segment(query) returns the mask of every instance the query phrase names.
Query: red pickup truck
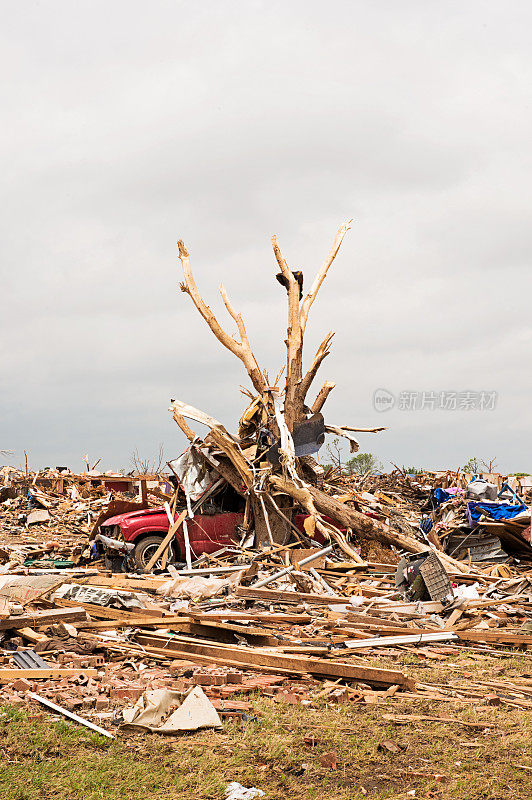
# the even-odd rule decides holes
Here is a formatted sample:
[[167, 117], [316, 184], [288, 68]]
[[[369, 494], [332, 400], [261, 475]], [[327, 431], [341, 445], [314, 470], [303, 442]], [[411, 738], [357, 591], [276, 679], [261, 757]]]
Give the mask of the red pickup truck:
[[[169, 519], [164, 510], [158, 508], [128, 512], [110, 518], [100, 525], [100, 532], [111, 539], [117, 539], [136, 544], [132, 555], [136, 565], [142, 572], [169, 531]], [[193, 558], [197, 558], [204, 553], [212, 553], [225, 547], [237, 544], [241, 537], [237, 529], [243, 522], [243, 512], [214, 510], [214, 513], [197, 515], [186, 521]], [[168, 556], [168, 563], [185, 562], [185, 549], [182, 525], [174, 537]], [[304, 521], [308, 514], [303, 513], [294, 515], [294, 525], [304, 533]], [[320, 544], [325, 544], [325, 538], [316, 530], [314, 539]]]
[[[133, 557], [138, 568], [143, 571], [169, 530], [169, 519], [164, 509], [158, 508], [128, 512], [108, 519], [99, 526], [102, 534], [112, 539], [123, 539], [127, 542], [134, 543]], [[186, 522], [193, 559], [204, 553], [212, 553], [224, 547], [236, 544], [241, 539], [236, 529], [243, 521], [243, 513], [231, 511], [215, 511], [211, 514], [198, 514]], [[185, 562], [185, 549], [182, 525], [174, 537], [168, 556], [168, 563]]]

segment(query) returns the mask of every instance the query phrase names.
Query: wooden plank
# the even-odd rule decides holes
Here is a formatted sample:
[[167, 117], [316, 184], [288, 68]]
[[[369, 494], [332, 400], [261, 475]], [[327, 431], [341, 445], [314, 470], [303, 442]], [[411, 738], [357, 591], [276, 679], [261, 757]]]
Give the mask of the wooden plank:
[[484, 600], [468, 600], [468, 608], [487, 608], [494, 607], [498, 605], [502, 605], [520, 603], [527, 604], [529, 600], [528, 595], [514, 595], [504, 598]]
[[532, 635], [512, 633], [508, 633], [498, 630], [467, 629], [457, 631], [457, 635], [461, 640], [477, 642], [492, 642], [517, 646], [524, 645], [532, 645]]
[[134, 579], [113, 575], [112, 577], [102, 576], [94, 576], [76, 581], [84, 585], [100, 587], [107, 587], [127, 590], [133, 592], [155, 591], [164, 583], [168, 581], [168, 577], [160, 578], [155, 576], [141, 579]]
[[[186, 623], [190, 624], [198, 622], [207, 627], [215, 627], [217, 623], [221, 622], [225, 623], [224, 627], [228, 630], [233, 630], [244, 635], [273, 635], [273, 631], [259, 628], [232, 625], [232, 617], [227, 615], [218, 615], [211, 617], [195, 613], [188, 613], [184, 615], [170, 615], [159, 617], [154, 617], [142, 615], [132, 615], [126, 619], [119, 619], [95, 622], [91, 620], [77, 626], [82, 630], [100, 630], [111, 629], [129, 626], [156, 628], [172, 628], [177, 629], [179, 625]], [[286, 615], [276, 615], [289, 619], [272, 619], [275, 615], [264, 615], [264, 620], [249, 615], [244, 614], [241, 618], [237, 617], [235, 621], [244, 620], [271, 622], [275, 624], [282, 622], [304, 624], [309, 624], [312, 618], [307, 615]], [[255, 632], [260, 630], [260, 634]], [[182, 630], [186, 630], [183, 626]]]
[[110, 618], [98, 621], [90, 620], [78, 625], [78, 628], [84, 630], [98, 630], [113, 629], [132, 626], [136, 627], [167, 628], [173, 625], [185, 622], [193, 622], [192, 618], [181, 615], [155, 616], [140, 614], [132, 614], [126, 617], [125, 614], [115, 618]]
[[98, 670], [93, 668], [83, 669], [65, 669], [0, 669], [0, 684], [10, 683], [18, 679], [23, 678], [30, 680], [40, 680], [59, 679], [77, 676], [82, 674], [88, 677], [96, 677], [98, 674]]
[[[357, 634], [362, 631], [371, 631], [377, 633], [381, 633], [401, 635], [419, 635], [431, 633], [435, 633], [442, 630], [441, 628], [436, 629], [432, 628], [403, 627], [391, 625], [377, 625], [372, 623], [366, 624], [360, 622], [354, 627], [342, 625], [340, 629], [343, 633], [350, 634]], [[445, 632], [450, 629], [445, 628]]]
[[[32, 643], [32, 644], [36, 644], [42, 641], [46, 641], [49, 639], [45, 634], [39, 633], [30, 628], [21, 628], [17, 630], [17, 635]], [[76, 624], [79, 625], [79, 623]]]
[[[65, 608], [69, 608], [73, 606], [79, 606], [92, 617], [114, 620], [122, 620], [130, 623], [135, 616], [139, 616], [139, 610], [128, 611], [101, 606], [96, 604], [84, 603], [63, 598], [56, 598], [54, 603]], [[142, 615], [157, 619], [161, 618], [163, 614], [162, 609], [160, 612], [146, 609], [141, 609]]]
[[[384, 613], [399, 613], [415, 615], [420, 618], [426, 614], [443, 612], [444, 608], [439, 601], [426, 601], [419, 603], [400, 603], [378, 604], [377, 600], [372, 609], [373, 612]], [[418, 609], [423, 613], [419, 614]]]
[[83, 621], [87, 619], [87, 615], [85, 609], [79, 604], [73, 602], [73, 607], [68, 610], [64, 609], [56, 609], [36, 612], [33, 614], [28, 614], [0, 619], [0, 630], [4, 630], [16, 628], [34, 628], [39, 626], [63, 622], [70, 622]]
[[178, 615], [157, 618], [153, 617], [132, 615], [127, 619], [112, 619], [108, 621], [94, 622], [87, 622], [80, 625], [80, 629], [93, 630], [101, 630], [131, 626], [149, 628], [167, 628], [185, 633], [201, 635], [208, 638], [216, 638], [216, 632], [219, 630], [238, 634], [244, 636], [258, 636], [271, 638], [278, 632], [273, 629], [268, 629], [251, 625], [241, 625], [214, 620], [210, 623], [206, 621], [200, 622], [190, 617]]
[[292, 603], [296, 604], [301, 603], [326, 604], [328, 605], [348, 602], [348, 598], [336, 597], [329, 595], [282, 591], [278, 591], [267, 589], [253, 589], [253, 587], [237, 587], [235, 594], [236, 597], [284, 603]]
[[454, 629], [454, 624], [458, 621], [465, 611], [467, 607], [467, 601], [453, 610], [444, 625], [444, 630], [448, 631]]
[[[279, 632], [276, 629], [260, 627], [248, 624], [239, 624], [230, 622], [213, 620], [209, 621], [205, 620], [198, 620], [194, 618], [187, 622], [194, 630], [193, 632], [201, 635], [204, 630], [205, 636], [212, 636], [215, 630], [224, 630], [238, 633], [246, 637], [246, 635], [270, 637]], [[183, 618], [175, 623], [167, 623], [167, 627], [171, 627], [183, 623]]]
[[181, 513], [176, 521], [171, 525], [167, 534], [146, 566], [146, 572], [150, 572], [153, 568], [159, 558], [169, 545], [175, 534], [187, 516], [187, 509]]
[[[277, 654], [262, 648], [250, 648], [235, 646], [214, 646], [188, 640], [185, 648], [181, 648], [184, 652], [214, 657], [220, 659], [224, 657], [252, 669], [264, 666], [289, 671], [295, 674], [310, 674], [352, 680], [358, 680], [372, 684], [388, 686], [396, 684], [413, 689], [415, 682], [404, 673], [399, 671], [379, 668], [356, 666], [348, 663], [296, 655], [288, 656]], [[140, 644], [163, 649], [168, 654], [173, 654], [174, 648], [180, 648], [177, 639], [162, 636], [138, 634], [136, 639]]]
[[286, 623], [307, 625], [312, 622], [313, 616], [304, 613], [294, 614], [282, 613], [240, 612], [203, 612], [187, 611], [186, 616], [208, 623], [211, 620], [217, 620], [229, 622], [235, 621], [246, 620], [257, 622]]
[[382, 618], [368, 614], [363, 614], [350, 611], [345, 616], [348, 622], [352, 622], [376, 625], [389, 625], [391, 624], [395, 627], [408, 628], [408, 622], [400, 622], [395, 620], [391, 621], [386, 618]]

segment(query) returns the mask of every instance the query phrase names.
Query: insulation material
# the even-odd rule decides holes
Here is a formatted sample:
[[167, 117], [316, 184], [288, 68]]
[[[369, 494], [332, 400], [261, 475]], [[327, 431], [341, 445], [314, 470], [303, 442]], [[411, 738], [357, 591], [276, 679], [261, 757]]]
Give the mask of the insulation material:
[[149, 690], [144, 693], [133, 707], [127, 708], [123, 711], [124, 724], [120, 728], [130, 730], [142, 730], [165, 734], [174, 734], [187, 731], [193, 731], [203, 728], [221, 728], [221, 721], [214, 707], [201, 688], [196, 685], [185, 696], [180, 692], [163, 689]]

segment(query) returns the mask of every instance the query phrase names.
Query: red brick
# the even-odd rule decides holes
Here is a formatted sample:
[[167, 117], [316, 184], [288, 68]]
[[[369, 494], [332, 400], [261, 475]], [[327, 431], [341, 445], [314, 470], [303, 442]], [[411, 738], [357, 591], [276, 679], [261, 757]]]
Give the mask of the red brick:
[[[228, 697], [236, 693], [240, 693], [242, 691], [240, 686], [236, 684], [232, 685], [229, 685], [218, 687], [218, 695], [223, 698]], [[248, 689], [248, 693], [252, 692]]]
[[280, 692], [275, 696], [275, 700], [278, 701], [284, 702], [288, 704], [295, 705], [301, 703], [301, 697], [293, 693], [287, 692]]
[[135, 701], [143, 694], [144, 689], [140, 687], [126, 687], [122, 688], [115, 688], [111, 689], [110, 695], [112, 699], [127, 699]]
[[14, 695], [8, 699], [10, 700], [8, 701], [10, 705], [18, 706], [22, 706], [26, 705], [26, 701], [24, 697], [21, 697], [17, 695]]
[[227, 672], [226, 678], [226, 682], [230, 684], [243, 684], [243, 674], [240, 670], [232, 669]]
[[67, 709], [72, 711], [78, 709], [83, 705], [83, 701], [81, 699], [73, 698], [67, 698], [63, 704]]
[[195, 672], [193, 676], [193, 680], [196, 684], [202, 686], [215, 686], [223, 684], [223, 676], [210, 672]]
[[23, 678], [18, 678], [11, 686], [11, 690], [23, 692], [28, 691], [32, 689], [32, 684]]

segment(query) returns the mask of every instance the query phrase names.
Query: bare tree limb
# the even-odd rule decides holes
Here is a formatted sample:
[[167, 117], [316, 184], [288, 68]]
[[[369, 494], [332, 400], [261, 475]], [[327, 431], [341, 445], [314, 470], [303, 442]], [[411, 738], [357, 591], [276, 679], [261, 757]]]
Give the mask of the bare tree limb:
[[[305, 377], [303, 377], [303, 337], [310, 309], [349, 228], [350, 220], [338, 229], [332, 246], [324, 262], [318, 272], [309, 292], [301, 303], [299, 283], [290, 269], [279, 247], [276, 236], [272, 236], [272, 244], [275, 256], [288, 291], [288, 320], [286, 344], [287, 352], [287, 365], [284, 408], [284, 414], [289, 430], [293, 428], [294, 423], [304, 418], [304, 400], [309, 387], [321, 363], [328, 353], [328, 346], [322, 344], [323, 350], [319, 351]], [[322, 406], [326, 396], [321, 400]]]
[[287, 349], [287, 361], [286, 384], [284, 411], [288, 427], [291, 429], [297, 416], [295, 405], [297, 385], [302, 375], [302, 354], [303, 342], [300, 317], [299, 304], [300, 289], [299, 285], [292, 272], [288, 267], [279, 247], [276, 236], [272, 236], [272, 244], [275, 256], [282, 273], [288, 283], [288, 321], [286, 345]]
[[227, 310], [230, 315], [235, 321], [241, 338], [241, 342], [249, 345], [246, 329], [241, 315], [236, 312], [229, 300], [227, 293], [223, 284], [220, 284], [219, 289], [222, 299]]
[[251, 350], [243, 321], [240, 315], [235, 312], [228, 299], [223, 286], [220, 287], [221, 294], [228, 311], [237, 324], [241, 339], [240, 343], [223, 330], [209, 306], [205, 304], [196, 285], [190, 264], [189, 254], [182, 240], [178, 240], [179, 257], [182, 264], [185, 282], [180, 284], [180, 288], [189, 295], [200, 314], [205, 320], [220, 343], [241, 360], [245, 367], [256, 391], [263, 393], [267, 388], [261, 371]]
[[350, 228], [351, 219], [339, 228], [335, 237], [333, 244], [312, 285], [308, 293], [302, 301], [300, 313], [300, 320], [301, 332], [304, 333], [306, 327], [309, 311], [323, 282], [332, 263], [338, 252], [345, 235]]
[[324, 383], [313, 404], [310, 411], [314, 414], [320, 412], [330, 393], [335, 387], [337, 383], [328, 381]]
[[323, 520], [322, 515], [317, 510], [312, 496], [307, 486], [299, 487], [290, 480], [281, 476], [275, 475], [270, 475], [269, 480], [270, 484], [276, 489], [289, 495], [301, 505], [314, 520], [315, 524], [317, 530], [328, 539], [333, 538], [344, 552], [351, 558], [359, 563], [366, 565], [356, 551], [347, 542], [344, 535], [333, 525]]
[[342, 429], [346, 431], [355, 432], [359, 432], [374, 433], [383, 431], [387, 430], [387, 427], [356, 427], [345, 425], [338, 426], [331, 426], [333, 427], [337, 427]]
[[307, 393], [320, 365], [330, 352], [330, 348], [334, 332], [330, 331], [320, 345], [317, 351], [313, 361], [309, 369], [297, 388], [297, 403], [302, 407]]

